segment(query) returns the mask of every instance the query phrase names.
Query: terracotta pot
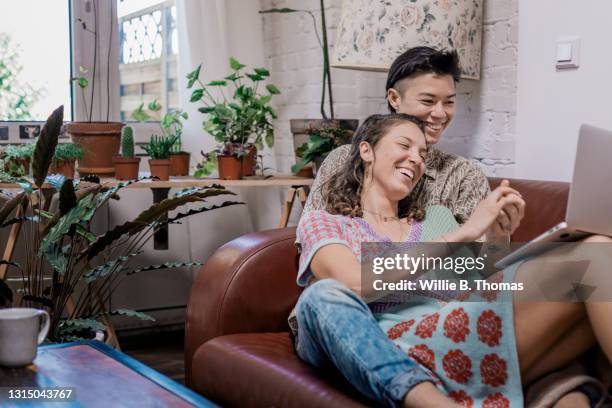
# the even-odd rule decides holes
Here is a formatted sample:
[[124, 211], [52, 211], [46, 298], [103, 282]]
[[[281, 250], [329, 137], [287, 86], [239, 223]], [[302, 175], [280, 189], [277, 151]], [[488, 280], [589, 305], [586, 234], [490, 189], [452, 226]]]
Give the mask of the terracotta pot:
[[160, 181], [168, 181], [170, 174], [170, 159], [164, 159], [160, 160], [158, 159], [149, 159], [149, 165], [152, 177], [158, 177]]
[[124, 124], [115, 122], [73, 122], [66, 124], [67, 132], [70, 134], [74, 143], [80, 145], [84, 151], [84, 155], [83, 159], [79, 160], [79, 172], [81, 175], [92, 174], [103, 176], [112, 176], [114, 172], [113, 157], [118, 155], [121, 141], [121, 130]]
[[[308, 130], [314, 128], [321, 127], [325, 125], [329, 125], [334, 122], [337, 122], [340, 128], [349, 130], [353, 132], [357, 129], [359, 123], [358, 119], [290, 119], [290, 128], [293, 135], [294, 145], [294, 149], [296, 149], [308, 141], [309, 137]], [[299, 160], [296, 153], [296, 164]]]
[[242, 176], [251, 176], [255, 174], [255, 167], [257, 163], [257, 149], [254, 145], [250, 147], [247, 155], [244, 158], [242, 170]]
[[[30, 157], [25, 157], [23, 158], [13, 158], [5, 160], [4, 165], [4, 171], [14, 177], [18, 177], [28, 175], [30, 172]], [[14, 163], [22, 166], [25, 170], [25, 174], [19, 174], [16, 172], [10, 172], [10, 163]]]
[[76, 159], [71, 159], [67, 160], [63, 160], [58, 162], [53, 161], [50, 167], [48, 174], [61, 174], [68, 179], [74, 179], [75, 173], [75, 165]]
[[113, 159], [115, 170], [115, 178], [119, 180], [133, 180], [138, 178], [139, 166], [141, 159], [140, 157], [127, 158], [120, 156], [115, 156]]
[[219, 175], [219, 179], [230, 180], [237, 180], [241, 179], [243, 164], [244, 159], [233, 156], [217, 156]]
[[190, 153], [186, 152], [181, 152], [177, 153], [172, 153], [170, 157], [171, 166], [170, 171], [170, 176], [187, 176], [189, 173]]

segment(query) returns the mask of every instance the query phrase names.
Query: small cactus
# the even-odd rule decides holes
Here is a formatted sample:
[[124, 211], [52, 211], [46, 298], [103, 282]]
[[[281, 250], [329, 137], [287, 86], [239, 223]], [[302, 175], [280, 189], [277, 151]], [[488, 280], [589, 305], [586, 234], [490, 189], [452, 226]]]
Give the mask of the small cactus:
[[127, 158], [134, 158], [134, 148], [133, 129], [129, 126], [123, 127], [122, 136], [122, 157]]

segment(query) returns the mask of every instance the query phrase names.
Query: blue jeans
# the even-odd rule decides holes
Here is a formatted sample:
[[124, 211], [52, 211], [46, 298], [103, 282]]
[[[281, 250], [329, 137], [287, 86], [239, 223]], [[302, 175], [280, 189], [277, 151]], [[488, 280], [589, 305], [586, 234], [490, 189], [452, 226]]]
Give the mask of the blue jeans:
[[300, 358], [313, 365], [322, 368], [334, 365], [348, 381], [363, 394], [372, 399], [393, 407], [401, 404], [407, 393], [416, 385], [425, 381], [434, 380], [391, 341], [381, 329], [367, 305], [353, 292], [336, 280], [326, 279], [314, 283], [303, 292], [298, 301], [296, 308], [296, 313], [299, 330], [296, 341], [296, 351]]

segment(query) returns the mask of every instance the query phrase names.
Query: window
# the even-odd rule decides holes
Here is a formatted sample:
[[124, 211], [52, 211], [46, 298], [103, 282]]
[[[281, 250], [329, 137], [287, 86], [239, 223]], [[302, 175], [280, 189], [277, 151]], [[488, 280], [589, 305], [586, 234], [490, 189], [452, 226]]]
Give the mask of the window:
[[[0, 17], [0, 121], [41, 121], [46, 119], [51, 111], [61, 104], [65, 106], [65, 120], [71, 120], [70, 63], [70, 5], [68, 0], [51, 2], [34, 0], [3, 2]], [[8, 138], [8, 132], [3, 132], [0, 124], [0, 139]]]
[[122, 121], [129, 121], [131, 112], [137, 108], [141, 103], [147, 104], [156, 99], [160, 102], [164, 111], [178, 107], [177, 68], [177, 46], [178, 40], [176, 26], [176, 11], [174, 0], [133, 0], [125, 1], [117, 0], [117, 9], [119, 33], [120, 113]]

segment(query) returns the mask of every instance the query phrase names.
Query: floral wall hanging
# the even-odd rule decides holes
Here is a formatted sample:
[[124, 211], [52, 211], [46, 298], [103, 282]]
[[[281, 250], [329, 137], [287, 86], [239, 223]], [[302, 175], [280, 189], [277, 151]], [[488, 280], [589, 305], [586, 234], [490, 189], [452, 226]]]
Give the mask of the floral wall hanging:
[[460, 57], [462, 78], [480, 79], [483, 0], [343, 0], [342, 16], [334, 46], [334, 54], [332, 63], [333, 67], [381, 71], [387, 70], [394, 59], [405, 50], [411, 47], [425, 45], [440, 49], [456, 49]]

